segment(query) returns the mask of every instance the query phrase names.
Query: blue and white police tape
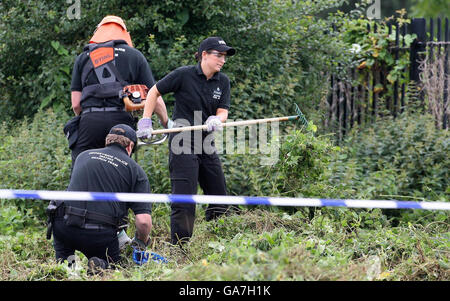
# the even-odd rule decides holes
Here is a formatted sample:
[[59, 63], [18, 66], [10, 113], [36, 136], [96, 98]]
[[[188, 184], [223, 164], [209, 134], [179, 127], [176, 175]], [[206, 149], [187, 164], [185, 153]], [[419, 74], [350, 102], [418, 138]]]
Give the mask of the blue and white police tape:
[[148, 194], [142, 193], [114, 193], [92, 192], [68, 191], [28, 190], [12, 190], [0, 189], [0, 199], [15, 199], [20, 198], [50, 200], [75, 201], [108, 201], [131, 202], [172, 203], [218, 204], [239, 205], [252, 205], [314, 207], [330, 206], [335, 207], [364, 208], [406, 209], [443, 210], [450, 210], [450, 202], [425, 202], [389, 200], [368, 200], [334, 199], [302, 198], [276, 197], [261, 197], [239, 196], [195, 195]]

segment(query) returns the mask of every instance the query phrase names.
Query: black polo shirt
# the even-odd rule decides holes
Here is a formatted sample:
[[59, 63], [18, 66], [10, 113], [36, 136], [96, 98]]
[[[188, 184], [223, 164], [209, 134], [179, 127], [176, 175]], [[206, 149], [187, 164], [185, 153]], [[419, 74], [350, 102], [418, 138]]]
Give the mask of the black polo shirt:
[[[178, 122], [177, 124], [190, 125], [198, 125], [203, 124], [209, 116], [216, 115], [217, 108], [229, 109], [230, 105], [230, 83], [229, 79], [224, 73], [218, 72], [208, 80], [201, 69], [200, 64], [180, 67], [167, 75], [156, 84], [158, 91], [162, 94], [166, 94], [170, 92], [174, 92], [175, 102], [172, 119], [178, 121], [181, 119], [187, 120], [188, 124]], [[194, 111], [201, 111], [201, 120], [194, 120]]]
[[[104, 148], [87, 150], [81, 153], [77, 158], [74, 165], [70, 183], [68, 189], [70, 191], [109, 192], [140, 193], [150, 193], [150, 186], [147, 176], [143, 170], [133, 159], [129, 157], [125, 149], [120, 144], [113, 144]], [[131, 208], [135, 214], [147, 213], [151, 214], [152, 203], [147, 203], [90, 201], [86, 202], [72, 201], [64, 201], [65, 204], [105, 214], [111, 216], [120, 218], [128, 215], [128, 208]]]
[[[150, 88], [155, 84], [155, 81], [150, 67], [144, 55], [138, 50], [126, 44], [119, 44], [114, 46], [115, 60], [115, 65], [123, 80], [130, 84], [142, 84]], [[76, 58], [73, 68], [71, 86], [71, 91], [81, 91], [85, 86], [99, 83], [94, 71], [94, 69], [88, 74], [85, 82], [82, 82], [82, 75], [83, 69], [89, 58], [89, 51], [87, 47], [85, 47], [83, 52]]]

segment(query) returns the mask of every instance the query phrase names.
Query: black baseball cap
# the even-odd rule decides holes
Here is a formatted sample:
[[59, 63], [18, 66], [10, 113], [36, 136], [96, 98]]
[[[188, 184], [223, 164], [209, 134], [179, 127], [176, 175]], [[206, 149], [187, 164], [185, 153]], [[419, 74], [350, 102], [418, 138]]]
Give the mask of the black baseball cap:
[[121, 135], [126, 137], [132, 141], [136, 147], [137, 143], [137, 136], [135, 130], [129, 126], [125, 124], [119, 124], [114, 126], [113, 126], [110, 131], [109, 134]]
[[227, 45], [225, 41], [220, 37], [209, 37], [202, 41], [199, 47], [198, 52], [200, 56], [203, 51], [207, 51], [212, 49], [216, 50], [220, 52], [226, 52], [227, 56], [231, 56], [235, 54], [236, 50], [233, 48]]

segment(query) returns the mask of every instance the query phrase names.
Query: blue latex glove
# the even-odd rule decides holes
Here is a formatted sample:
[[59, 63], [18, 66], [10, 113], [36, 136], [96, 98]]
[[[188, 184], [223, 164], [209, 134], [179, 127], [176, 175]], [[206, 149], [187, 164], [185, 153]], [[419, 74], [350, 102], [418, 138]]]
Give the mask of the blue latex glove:
[[141, 265], [147, 263], [150, 257], [152, 261], [159, 263], [168, 263], [168, 260], [162, 256], [153, 252], [149, 254], [149, 253], [138, 248], [133, 248], [133, 252], [132, 256], [133, 260], [136, 264]]
[[136, 264], [141, 265], [147, 262], [148, 262], [149, 257], [149, 253], [144, 250], [142, 250], [139, 248], [133, 248], [133, 251], [132, 256], [133, 260]]
[[151, 254], [151, 258], [154, 262], [161, 263], [168, 263], [168, 260], [162, 256], [158, 254], [152, 252]]
[[206, 126], [207, 124], [207, 131], [211, 131], [222, 130], [222, 123], [219, 117], [214, 115], [210, 116], [209, 116], [205, 123]]
[[166, 263], [169, 261], [160, 255], [155, 253], [150, 253], [146, 251], [148, 244], [150, 242], [150, 238], [147, 243], [146, 243], [139, 239], [135, 237], [134, 237], [131, 242], [131, 246], [133, 247], [133, 251], [132, 256], [133, 260], [136, 264], [141, 265], [147, 263], [150, 257], [152, 261], [159, 263]]
[[136, 133], [138, 138], [143, 139], [150, 139], [152, 135], [151, 135], [153, 130], [152, 127], [152, 122], [151, 118], [144, 118], [140, 119], [137, 125], [137, 129]]

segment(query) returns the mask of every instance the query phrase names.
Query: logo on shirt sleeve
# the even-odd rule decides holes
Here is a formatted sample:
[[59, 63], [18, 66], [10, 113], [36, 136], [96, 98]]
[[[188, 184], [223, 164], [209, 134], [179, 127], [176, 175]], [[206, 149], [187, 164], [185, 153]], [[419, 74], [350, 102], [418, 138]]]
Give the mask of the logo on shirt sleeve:
[[218, 86], [217, 89], [216, 88], [213, 92], [213, 99], [220, 100], [222, 93], [222, 92]]

